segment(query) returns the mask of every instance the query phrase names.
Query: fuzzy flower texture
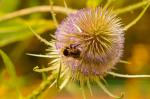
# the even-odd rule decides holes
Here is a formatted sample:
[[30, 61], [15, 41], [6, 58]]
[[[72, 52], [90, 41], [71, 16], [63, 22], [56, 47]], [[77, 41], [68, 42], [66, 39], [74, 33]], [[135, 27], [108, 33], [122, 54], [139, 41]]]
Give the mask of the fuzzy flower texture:
[[113, 69], [115, 64], [119, 61], [123, 51], [124, 36], [124, 32], [119, 18], [117, 18], [115, 14], [110, 10], [107, 10], [100, 7], [93, 9], [85, 8], [87, 9], [82, 9], [78, 11], [74, 14], [70, 14], [60, 25], [57, 29], [56, 34], [55, 32], [56, 40], [56, 47], [60, 54], [65, 65], [69, 66], [69, 67], [72, 72], [72, 77], [79, 79], [79, 77], [87, 77], [89, 78], [97, 76], [102, 76], [112, 69]]

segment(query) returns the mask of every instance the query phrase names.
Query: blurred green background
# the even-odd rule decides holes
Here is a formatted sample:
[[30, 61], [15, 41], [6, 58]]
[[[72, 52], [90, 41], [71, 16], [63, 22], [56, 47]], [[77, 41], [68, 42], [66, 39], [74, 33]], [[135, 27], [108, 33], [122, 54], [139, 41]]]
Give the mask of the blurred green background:
[[[2, 57], [0, 57], [0, 99], [17, 99], [19, 92], [24, 97], [28, 96], [31, 92], [39, 86], [42, 81], [46, 78], [49, 73], [45, 73], [41, 74], [33, 71], [33, 67], [37, 66], [44, 67], [48, 66], [49, 59], [44, 58], [32, 57], [25, 54], [28, 53], [45, 54], [48, 47], [35, 37], [29, 28], [27, 27], [26, 22], [38, 33], [42, 35], [41, 36], [49, 41], [51, 40], [50, 34], [54, 33], [56, 29], [55, 25], [52, 19], [52, 16], [50, 12], [46, 12], [44, 13], [36, 13], [0, 22], [0, 49], [4, 51], [8, 56], [11, 60], [13, 64], [9, 63], [9, 59], [4, 55], [0, 52], [7, 61], [4, 63]], [[127, 64], [117, 63], [115, 71], [120, 73], [127, 74], [150, 74], [150, 27], [149, 29], [150, 23], [150, 7], [144, 15], [137, 24], [130, 28], [125, 34], [125, 44], [124, 53], [122, 59], [130, 62], [132, 64]], [[150, 79], [145, 78], [143, 79], [126, 79], [109, 76], [105, 77], [108, 82], [108, 87], [113, 93], [120, 94], [121, 91], [125, 92], [125, 96], [124, 99], [150, 99]], [[36, 6], [49, 5], [49, 0], [0, 0], [0, 18], [5, 15], [12, 12], [22, 9]], [[42, 95], [43, 99], [82, 99], [82, 97], [79, 86], [73, 83], [68, 84], [61, 92], [57, 93], [55, 88], [49, 89]], [[69, 8], [78, 9], [87, 7], [104, 6], [107, 0], [66, 0], [66, 3]], [[125, 13], [118, 16], [122, 18], [124, 26], [130, 22], [136, 18], [141, 11], [143, 9], [139, 7], [139, 9]], [[113, 0], [110, 6], [115, 9], [121, 8], [141, 1], [143, 0]], [[108, 96], [97, 86], [94, 83], [92, 89], [95, 95], [89, 99], [113, 99]], [[59, 23], [67, 16], [64, 14], [56, 13], [56, 17]], [[53, 0], [54, 4], [60, 6], [64, 6], [64, 0]], [[86, 91], [88, 96], [89, 92]]]

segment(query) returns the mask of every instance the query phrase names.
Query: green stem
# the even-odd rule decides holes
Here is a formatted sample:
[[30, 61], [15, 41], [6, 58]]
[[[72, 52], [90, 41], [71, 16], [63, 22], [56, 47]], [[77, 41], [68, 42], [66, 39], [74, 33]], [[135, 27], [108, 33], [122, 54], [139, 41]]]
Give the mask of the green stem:
[[53, 76], [50, 76], [46, 79], [48, 80], [43, 81], [39, 87], [35, 90], [33, 92], [28, 98], [29, 99], [37, 99], [37, 97], [47, 89], [49, 88], [51, 81], [53, 78]]
[[[51, 80], [55, 78], [53, 77], [57, 74], [54, 74], [50, 76], [46, 79], [48, 80], [43, 81], [39, 87], [33, 91], [33, 93], [27, 98], [30, 99], [37, 99], [43, 92], [49, 88], [50, 88], [56, 84], [57, 82], [57, 80], [56, 80], [52, 83], [51, 84]], [[68, 68], [66, 69], [61, 73], [60, 78], [61, 78], [65, 75], [68, 70]]]

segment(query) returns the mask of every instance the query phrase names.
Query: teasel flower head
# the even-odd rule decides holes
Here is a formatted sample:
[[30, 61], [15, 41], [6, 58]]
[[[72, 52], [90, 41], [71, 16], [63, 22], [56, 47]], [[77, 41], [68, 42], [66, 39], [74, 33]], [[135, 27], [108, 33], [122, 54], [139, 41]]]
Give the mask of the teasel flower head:
[[66, 64], [66, 66], [68, 66], [72, 73], [72, 77], [76, 79], [80, 79], [80, 77], [85, 78], [91, 78], [99, 76], [104, 76], [109, 71], [114, 68], [114, 65], [119, 61], [123, 51], [124, 35], [124, 31], [121, 24], [120, 19], [111, 11], [113, 10], [107, 10], [100, 7], [91, 9], [88, 8], [82, 9], [78, 11], [74, 14], [70, 14], [60, 25], [55, 33], [56, 39], [56, 48], [61, 56], [62, 59], [64, 64]]
[[[51, 59], [53, 60], [48, 64], [51, 65], [47, 68], [39, 69], [39, 67], [35, 67], [34, 70], [38, 72], [42, 72], [49, 71], [51, 70], [52, 74], [51, 75], [49, 79], [48, 77], [48, 82], [50, 81], [51, 77], [54, 77], [54, 82], [49, 86], [52, 87], [55, 83], [60, 90], [71, 80], [77, 80], [81, 83], [80, 84], [84, 98], [85, 99], [84, 89], [84, 85], [87, 85], [92, 95], [91, 86], [90, 84], [92, 80], [93, 81], [97, 83], [99, 87], [100, 87], [110, 96], [114, 98], [120, 98], [124, 95], [118, 96], [114, 95], [108, 90], [104, 84], [106, 82], [103, 77], [108, 74], [119, 77], [126, 78], [141, 78], [150, 77], [150, 75], [129, 75], [119, 74], [111, 71], [115, 68], [116, 63], [121, 62], [125, 63], [129, 63], [128, 62], [120, 60], [123, 52], [124, 36], [124, 31], [132, 26], [134, 21], [130, 24], [126, 26], [123, 29], [121, 21], [112, 10], [99, 7], [91, 9], [87, 8], [79, 10], [75, 13], [68, 15], [68, 17], [58, 26], [54, 36], [53, 40], [49, 42], [42, 38], [37, 34], [30, 28], [31, 30], [41, 41], [50, 46], [50, 48], [46, 51], [48, 51], [48, 55], [43, 55], [29, 54], [33, 56], [44, 57], [52, 58]], [[149, 5], [145, 7], [145, 9], [141, 12], [144, 13]], [[41, 84], [46, 86], [47, 86], [47, 82], [46, 80], [46, 84]], [[60, 84], [60, 78], [62, 82]], [[45, 88], [43, 87], [40, 89]]]

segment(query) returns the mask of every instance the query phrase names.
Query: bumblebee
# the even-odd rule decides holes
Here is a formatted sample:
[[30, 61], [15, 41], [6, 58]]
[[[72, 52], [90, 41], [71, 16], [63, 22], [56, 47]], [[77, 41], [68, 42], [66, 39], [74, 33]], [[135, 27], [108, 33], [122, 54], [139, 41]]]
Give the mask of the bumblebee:
[[78, 44], [70, 44], [69, 46], [65, 47], [63, 51], [63, 55], [67, 57], [79, 58], [81, 53], [81, 51], [78, 46], [80, 45]]

